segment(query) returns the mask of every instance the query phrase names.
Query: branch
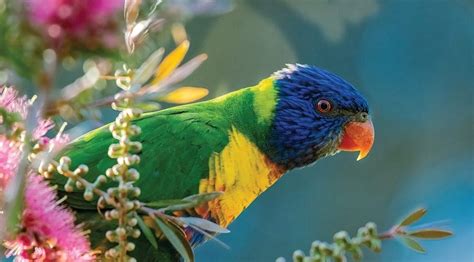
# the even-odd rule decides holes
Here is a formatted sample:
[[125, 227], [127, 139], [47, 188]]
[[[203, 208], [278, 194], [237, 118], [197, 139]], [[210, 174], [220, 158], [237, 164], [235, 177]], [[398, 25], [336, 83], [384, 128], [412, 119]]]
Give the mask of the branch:
[[[409, 226], [417, 221], [426, 214], [426, 209], [421, 208], [416, 210], [409, 215], [400, 223], [394, 226], [388, 231], [378, 234], [376, 224], [371, 222], [367, 223], [364, 227], [359, 228], [356, 237], [351, 238], [347, 232], [341, 231], [335, 234], [333, 238], [334, 242], [330, 244], [325, 242], [314, 241], [311, 246], [310, 252], [308, 256], [301, 250], [296, 250], [293, 254], [293, 262], [311, 261], [316, 262], [330, 262], [328, 261], [340, 262], [347, 261], [347, 254], [349, 253], [355, 261], [361, 260], [363, 255], [362, 251], [362, 247], [366, 247], [376, 253], [381, 252], [381, 244], [383, 240], [395, 239], [399, 239], [408, 247], [418, 252], [422, 253], [426, 252], [423, 248], [415, 239], [441, 239], [451, 236], [452, 232], [445, 230], [433, 228], [419, 227], [415, 230], [409, 228]], [[279, 257], [276, 261], [281, 262], [287, 261], [283, 257]], [[426, 225], [430, 227], [433, 223]]]

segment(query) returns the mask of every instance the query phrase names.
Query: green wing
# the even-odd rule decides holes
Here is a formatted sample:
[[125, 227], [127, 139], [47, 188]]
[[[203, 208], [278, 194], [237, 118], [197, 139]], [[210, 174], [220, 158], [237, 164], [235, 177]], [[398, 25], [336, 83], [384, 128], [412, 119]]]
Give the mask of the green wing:
[[[209, 169], [209, 157], [214, 152], [220, 152], [228, 142], [228, 132], [230, 125], [223, 117], [217, 105], [203, 103], [180, 107], [147, 114], [134, 122], [142, 128], [142, 134], [133, 140], [141, 142], [143, 146], [140, 164], [136, 167], [140, 174], [140, 178], [135, 184], [140, 187], [142, 192], [139, 198], [142, 201], [151, 201], [181, 198], [197, 193], [200, 179], [207, 178]], [[117, 142], [108, 130], [108, 126], [104, 126], [81, 137], [71, 143], [61, 154], [70, 157], [72, 161], [72, 169], [81, 164], [87, 164], [90, 172], [84, 177], [89, 181], [93, 182], [98, 175], [105, 174], [106, 169], [116, 164], [116, 160], [108, 157], [107, 153], [109, 145]], [[80, 209], [96, 208], [95, 204], [84, 200], [71, 194], [72, 199], [67, 200], [72, 207]], [[61, 190], [66, 181], [64, 177], [58, 175], [53, 178], [52, 182], [59, 185]]]
[[[220, 152], [228, 142], [228, 132], [230, 125], [218, 104], [207, 102], [173, 108], [153, 113], [146, 114], [134, 123], [142, 128], [142, 134], [133, 140], [140, 141], [143, 146], [140, 164], [136, 167], [140, 174], [140, 178], [135, 184], [141, 188], [140, 201], [147, 202], [168, 199], [179, 199], [193, 194], [197, 194], [200, 180], [208, 177], [209, 169], [209, 158], [213, 152]], [[105, 174], [106, 169], [116, 164], [115, 159], [110, 159], [107, 154], [109, 144], [117, 142], [105, 126], [89, 133], [72, 142], [61, 154], [70, 157], [72, 161], [71, 170], [81, 164], [86, 164], [89, 168], [89, 173], [84, 177], [89, 181], [93, 182], [98, 175]], [[94, 247], [104, 241], [104, 236], [106, 229], [114, 227], [97, 214], [95, 201], [88, 202], [83, 199], [81, 191], [69, 193], [60, 192], [67, 195], [67, 203], [77, 211], [79, 221], [92, 231], [91, 238]], [[62, 191], [66, 180], [62, 175], [55, 175], [51, 182], [59, 185], [58, 189]], [[152, 248], [150, 244], [145, 243], [146, 249]], [[160, 257], [160, 254], [155, 253], [155, 257]], [[142, 248], [143, 244], [136, 246]], [[139, 255], [143, 255], [142, 249]]]

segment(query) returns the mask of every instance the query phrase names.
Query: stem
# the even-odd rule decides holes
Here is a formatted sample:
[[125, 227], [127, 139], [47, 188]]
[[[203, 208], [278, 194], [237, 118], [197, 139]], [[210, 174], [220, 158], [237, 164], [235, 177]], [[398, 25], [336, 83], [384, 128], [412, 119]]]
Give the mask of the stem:
[[395, 238], [396, 235], [400, 232], [400, 228], [398, 226], [394, 226], [389, 230], [385, 232], [378, 235], [378, 238], [381, 240], [386, 240]]

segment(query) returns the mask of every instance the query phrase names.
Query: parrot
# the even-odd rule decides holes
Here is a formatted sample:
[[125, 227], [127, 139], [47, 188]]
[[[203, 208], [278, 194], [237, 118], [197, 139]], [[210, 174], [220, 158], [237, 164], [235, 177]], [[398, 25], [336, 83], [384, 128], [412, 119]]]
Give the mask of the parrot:
[[[264, 79], [254, 86], [241, 89], [210, 100], [177, 106], [144, 114], [132, 122], [143, 130], [134, 140], [142, 143], [141, 160], [136, 167], [141, 177], [133, 184], [141, 189], [138, 200], [144, 203], [170, 199], [181, 199], [191, 195], [215, 192], [223, 192], [217, 198], [196, 208], [194, 212], [180, 215], [193, 216], [209, 220], [222, 227], [226, 228], [260, 195], [288, 171], [310, 165], [322, 158], [334, 155], [341, 151], [358, 152], [358, 160], [365, 158], [371, 150], [374, 140], [374, 130], [367, 101], [354, 86], [339, 76], [324, 69], [312, 65], [288, 64], [287, 66]], [[61, 153], [72, 160], [71, 166], [82, 164], [89, 166], [89, 172], [83, 177], [90, 182], [117, 162], [107, 156], [108, 146], [116, 141], [106, 125], [83, 135], [72, 141]], [[84, 200], [79, 189], [69, 192], [64, 191], [65, 176], [56, 175], [49, 181], [57, 186], [60, 194], [67, 196], [65, 202], [76, 214], [78, 220], [90, 233], [89, 237], [93, 247], [107, 246], [105, 231], [115, 227], [98, 213], [96, 203]], [[139, 261], [180, 261], [180, 256], [166, 239], [161, 239], [157, 248], [152, 247], [143, 234], [135, 242], [137, 248], [129, 254]], [[185, 233], [194, 248], [205, 241], [207, 237], [191, 230]]]

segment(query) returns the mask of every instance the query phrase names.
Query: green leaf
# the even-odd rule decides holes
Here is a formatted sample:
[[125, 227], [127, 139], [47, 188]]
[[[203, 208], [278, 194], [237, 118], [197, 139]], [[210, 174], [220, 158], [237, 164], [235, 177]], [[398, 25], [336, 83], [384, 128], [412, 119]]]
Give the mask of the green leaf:
[[[21, 159], [16, 174], [5, 191], [4, 195], [5, 197], [5, 210], [7, 219], [6, 224], [7, 232], [15, 232], [18, 228], [18, 226], [21, 220], [21, 215], [24, 209], [24, 205], [25, 189], [27, 181], [28, 165], [28, 161], [27, 157], [29, 153], [31, 148], [29, 143], [25, 143], [24, 150], [22, 154]], [[28, 131], [26, 141], [31, 141]]]
[[177, 218], [188, 225], [193, 225], [199, 228], [209, 232], [220, 233], [227, 233], [231, 232], [229, 230], [218, 225], [208, 220], [196, 217], [179, 217], [181, 218]]
[[414, 232], [410, 232], [407, 234], [413, 237], [427, 239], [440, 239], [448, 237], [453, 235], [453, 233], [449, 231], [445, 230], [433, 229], [421, 229], [423, 230], [412, 231]]
[[150, 228], [146, 225], [142, 218], [137, 214], [135, 214], [135, 218], [137, 219], [138, 223], [139, 226], [144, 235], [151, 244], [155, 249], [158, 249], [158, 244], [154, 235]]
[[399, 225], [400, 226], [407, 226], [412, 224], [417, 221], [425, 215], [427, 211], [425, 208], [420, 208], [413, 212], [404, 219]]
[[157, 111], [157, 110], [161, 109], [161, 105], [159, 103], [153, 102], [143, 102], [141, 103], [135, 104], [135, 107], [141, 109], [145, 112]]
[[175, 211], [189, 209], [197, 206], [198, 204], [194, 203], [196, 202], [187, 201], [183, 200], [183, 202], [179, 204], [171, 205], [167, 207], [163, 208], [163, 211]]
[[146, 203], [145, 205], [149, 207], [156, 208], [161, 208], [173, 206], [177, 205], [181, 205], [193, 203], [191, 201], [179, 199], [171, 199], [169, 200], [162, 200]]
[[171, 205], [163, 209], [166, 211], [171, 211], [182, 210], [192, 208], [198, 206], [202, 204], [210, 201], [222, 195], [222, 192], [212, 192], [210, 193], [198, 194], [189, 196], [181, 200], [184, 203], [180, 203], [173, 205]]
[[194, 262], [194, 254], [192, 249], [190, 245], [185, 236], [184, 232], [180, 229], [178, 225], [177, 225], [160, 217], [156, 217], [155, 221], [156, 221], [157, 225], [166, 237], [168, 240], [184, 259], [185, 261]]
[[224, 193], [222, 192], [209, 192], [211, 193], [207, 193], [192, 195], [187, 197], [182, 200], [186, 200], [194, 202], [198, 204], [202, 204], [203, 203], [208, 202], [222, 195]]
[[402, 237], [400, 238], [402, 242], [402, 243], [411, 249], [412, 249], [420, 253], [425, 253], [425, 251], [423, 247], [415, 240], [411, 238], [407, 237]]
[[25, 185], [22, 181], [22, 185], [16, 196], [15, 200], [11, 203], [11, 206], [7, 206], [7, 212], [6, 210], [7, 216], [7, 232], [15, 232], [18, 228], [19, 224], [21, 220], [21, 215], [24, 208], [24, 189]]
[[164, 49], [160, 48], [151, 54], [149, 58], [137, 69], [132, 80], [132, 86], [135, 85], [140, 85], [144, 83], [150, 79], [157, 69], [162, 59], [164, 53]]

